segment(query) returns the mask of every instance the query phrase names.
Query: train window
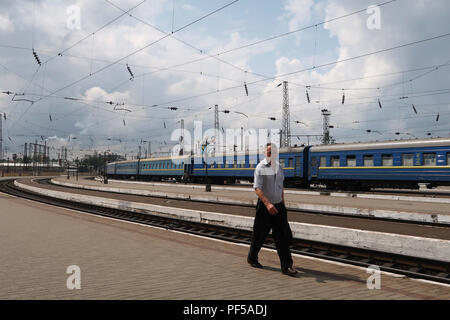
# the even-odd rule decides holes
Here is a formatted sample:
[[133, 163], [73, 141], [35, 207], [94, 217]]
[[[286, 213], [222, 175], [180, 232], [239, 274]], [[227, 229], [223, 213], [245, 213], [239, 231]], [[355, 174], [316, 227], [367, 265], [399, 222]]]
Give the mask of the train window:
[[393, 156], [391, 155], [382, 155], [382, 166], [393, 166]]
[[301, 164], [300, 163], [300, 157], [296, 157], [296, 168], [300, 168]]
[[233, 163], [233, 168], [237, 168], [237, 162], [235, 159]]
[[339, 167], [340, 165], [340, 160], [339, 156], [332, 156], [331, 159], [331, 166], [334, 167]]
[[280, 159], [280, 166], [281, 168], [285, 168], [285, 159]]
[[413, 166], [414, 164], [414, 155], [412, 154], [403, 154], [402, 157], [402, 165], [405, 166]]
[[450, 166], [450, 153], [447, 153], [447, 165]]
[[364, 166], [367, 167], [373, 167], [374, 165], [374, 159], [373, 155], [365, 155], [364, 158]]
[[293, 167], [293, 158], [289, 158], [289, 163], [288, 167], [291, 168]]
[[348, 155], [347, 158], [347, 166], [350, 167], [356, 167], [356, 156], [354, 155]]
[[320, 167], [326, 167], [326, 156], [321, 156], [320, 159]]
[[424, 156], [424, 165], [427, 166], [436, 166], [437, 162], [437, 158], [435, 153], [424, 153], [423, 158]]

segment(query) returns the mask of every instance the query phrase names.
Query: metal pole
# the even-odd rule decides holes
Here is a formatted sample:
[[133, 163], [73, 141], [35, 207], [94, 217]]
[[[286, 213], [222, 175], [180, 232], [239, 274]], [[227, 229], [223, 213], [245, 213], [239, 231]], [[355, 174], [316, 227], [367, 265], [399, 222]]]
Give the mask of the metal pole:
[[106, 150], [104, 153], [104, 184], [108, 184], [107, 171], [107, 165], [106, 154]]
[[207, 192], [211, 192], [211, 184], [209, 183], [208, 176], [208, 169], [207, 152], [208, 141], [207, 139], [205, 145], [204, 149], [204, 153], [206, 150], [206, 164], [205, 162], [206, 167], [206, 171], [205, 176], [206, 174], [206, 180], [205, 191]]

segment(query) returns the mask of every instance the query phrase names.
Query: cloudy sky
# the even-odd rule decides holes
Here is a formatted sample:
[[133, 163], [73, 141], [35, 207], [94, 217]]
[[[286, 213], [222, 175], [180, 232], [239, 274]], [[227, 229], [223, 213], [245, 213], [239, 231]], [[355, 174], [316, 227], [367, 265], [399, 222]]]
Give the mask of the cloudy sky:
[[[62, 145], [67, 146], [73, 156], [109, 149], [130, 156], [137, 153], [139, 143], [145, 148], [151, 139], [153, 152], [168, 150], [175, 143], [170, 141], [171, 132], [180, 126], [180, 120], [184, 119], [186, 129], [192, 131], [194, 121], [202, 121], [204, 130], [214, 126], [214, 105], [232, 112], [219, 114], [221, 128], [281, 129], [283, 91], [280, 82], [288, 81], [290, 102], [292, 135], [316, 135], [322, 133], [322, 108], [330, 111], [331, 134], [337, 142], [421, 138], [429, 136], [449, 136], [450, 94], [450, 22], [450, 6], [447, 0], [382, 0], [376, 1], [354, 0], [240, 0], [234, 3], [230, 0], [64, 0], [1, 0], [0, 9], [0, 112], [7, 115], [3, 123], [3, 147], [8, 147], [8, 154], [23, 152], [23, 143], [38, 140], [52, 146], [52, 157]], [[292, 136], [292, 145], [306, 143], [306, 136]], [[320, 138], [311, 137], [310, 142], [316, 144]], [[377, 9], [367, 10], [371, 5], [379, 5]], [[33, 55], [33, 49], [40, 62], [40, 66]], [[306, 90], [311, 98], [308, 104]]]

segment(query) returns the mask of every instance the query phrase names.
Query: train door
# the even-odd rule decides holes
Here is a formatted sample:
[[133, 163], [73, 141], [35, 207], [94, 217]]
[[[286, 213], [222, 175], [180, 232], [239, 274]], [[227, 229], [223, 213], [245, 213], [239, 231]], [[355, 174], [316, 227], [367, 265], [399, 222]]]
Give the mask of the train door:
[[294, 161], [294, 174], [296, 177], [300, 177], [302, 176], [301, 165], [301, 157], [299, 156], [295, 156]]
[[311, 156], [309, 171], [309, 176], [311, 176], [311, 178], [317, 178], [318, 172], [318, 157], [316, 156]]
[[184, 177], [186, 177], [186, 178], [192, 175], [193, 171], [194, 164], [194, 160], [192, 157], [191, 159], [187, 159], [187, 160], [184, 164]]

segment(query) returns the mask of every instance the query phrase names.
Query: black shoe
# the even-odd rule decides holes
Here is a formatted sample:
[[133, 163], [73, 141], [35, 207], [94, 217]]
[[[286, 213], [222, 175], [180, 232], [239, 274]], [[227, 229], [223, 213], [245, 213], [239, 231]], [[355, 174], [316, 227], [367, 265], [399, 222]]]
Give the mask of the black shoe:
[[290, 267], [289, 268], [282, 270], [282, 273], [289, 276], [294, 276], [298, 273], [297, 270], [293, 269], [295, 268]]
[[248, 260], [247, 261], [252, 267], [257, 268], [261, 268], [262, 270], [263, 266], [257, 261], [254, 261]]

